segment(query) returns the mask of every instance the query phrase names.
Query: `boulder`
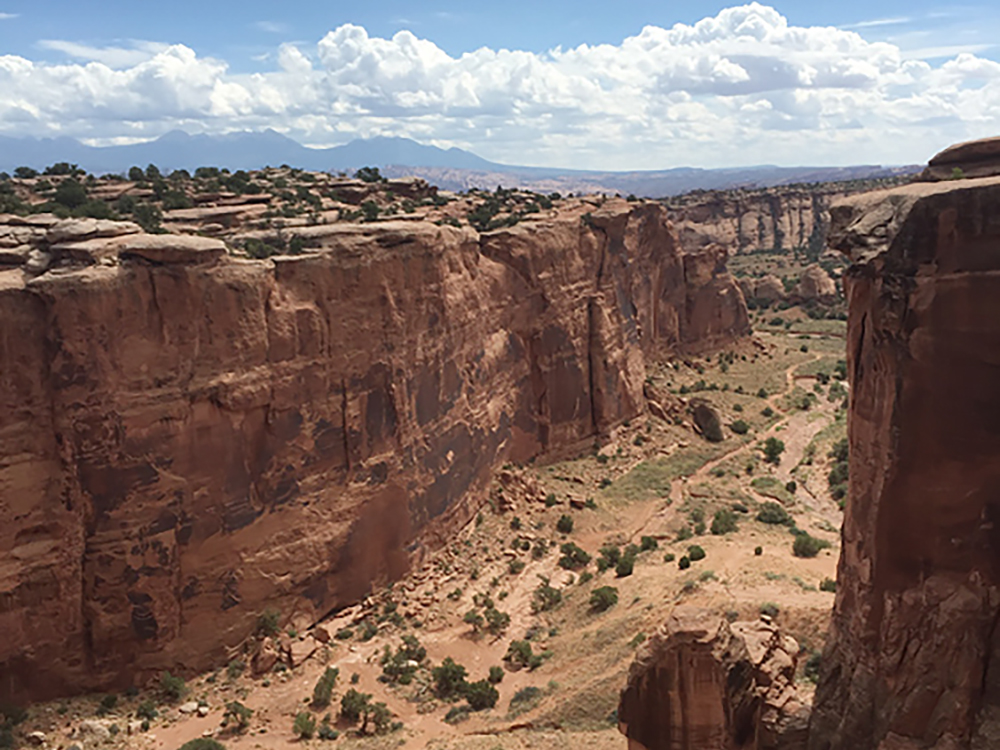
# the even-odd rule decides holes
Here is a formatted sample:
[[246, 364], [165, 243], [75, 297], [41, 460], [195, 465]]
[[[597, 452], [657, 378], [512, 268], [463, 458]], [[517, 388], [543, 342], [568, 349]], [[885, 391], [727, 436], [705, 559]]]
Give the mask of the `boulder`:
[[771, 274], [768, 274], [756, 281], [754, 288], [754, 297], [759, 300], [770, 302], [780, 301], [786, 298], [786, 294], [783, 282], [777, 277]]
[[77, 734], [81, 739], [102, 742], [108, 740], [111, 736], [110, 730], [102, 723], [95, 720], [85, 720], [80, 723], [77, 728]]
[[705, 399], [695, 398], [690, 400], [689, 406], [694, 423], [701, 435], [710, 442], [721, 442], [724, 438], [720, 416], [713, 406]]
[[117, 244], [119, 253], [123, 258], [136, 257], [159, 264], [201, 264], [215, 262], [227, 254], [226, 244], [220, 240], [186, 235], [152, 235], [142, 234], [129, 237]]
[[791, 638], [782, 635], [774, 625], [762, 621], [729, 623], [719, 615], [703, 609], [682, 606], [675, 609], [663, 627], [641, 648], [629, 671], [628, 682], [621, 696], [618, 712], [620, 730], [628, 739], [631, 750], [805, 750], [810, 707], [797, 693], [794, 682], [798, 644]]
[[815, 263], [806, 268], [795, 287], [792, 296], [804, 302], [815, 301], [827, 303], [835, 302], [837, 295], [836, 284], [823, 268]]

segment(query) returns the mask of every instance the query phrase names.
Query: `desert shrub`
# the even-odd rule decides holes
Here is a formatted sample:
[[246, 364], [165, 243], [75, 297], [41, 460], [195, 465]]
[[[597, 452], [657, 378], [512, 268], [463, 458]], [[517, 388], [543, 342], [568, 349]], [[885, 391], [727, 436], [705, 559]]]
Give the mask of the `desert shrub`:
[[502, 667], [498, 666], [490, 666], [488, 679], [491, 684], [499, 684], [504, 679], [504, 671]]
[[785, 449], [785, 444], [780, 440], [772, 436], [765, 441], [763, 450], [766, 462], [777, 465], [780, 461], [780, 457]]
[[673, 562], [676, 558], [675, 554], [673, 553], [666, 553], [664, 556], [664, 562], [667, 563]]
[[432, 673], [436, 694], [443, 699], [449, 699], [462, 694], [466, 686], [467, 671], [464, 666], [456, 663], [451, 657], [447, 657], [440, 666], [433, 668]]
[[682, 556], [678, 561], [678, 565], [679, 569], [684, 570], [690, 568], [691, 564], [690, 558], [686, 556]]
[[569, 570], [577, 570], [586, 566], [591, 560], [591, 556], [584, 550], [572, 542], [568, 542], [559, 547], [562, 555], [559, 560], [560, 567]]
[[201, 737], [187, 742], [179, 748], [181, 750], [226, 750], [225, 745], [213, 739]]
[[775, 603], [769, 602], [762, 604], [759, 608], [759, 612], [764, 615], [774, 618], [777, 617], [780, 611], [779, 607]]
[[[534, 560], [540, 560], [547, 554], [549, 547], [547, 541], [539, 538], [531, 548], [531, 555]], [[525, 542], [531, 544], [526, 539]]]
[[749, 431], [749, 427], [748, 423], [743, 420], [736, 420], [730, 424], [730, 429], [735, 433], [741, 435], [745, 435]]
[[545, 499], [545, 507], [549, 508], [553, 507], [558, 504], [558, 500], [555, 493], [549, 493]]
[[688, 556], [691, 561], [694, 562], [704, 559], [707, 556], [703, 548], [697, 545], [693, 545], [688, 548]]
[[604, 612], [618, 603], [618, 590], [610, 586], [604, 586], [593, 590], [590, 599], [590, 609], [596, 612]]
[[235, 659], [229, 662], [226, 669], [226, 673], [229, 680], [234, 680], [240, 677], [244, 672], [246, 668], [245, 662]]
[[625, 554], [619, 560], [615, 567], [616, 577], [623, 578], [632, 575], [634, 567], [635, 555]]
[[711, 527], [711, 533], [715, 536], [738, 531], [738, 527], [735, 513], [729, 509], [720, 509], [715, 513]]
[[56, 189], [53, 198], [55, 202], [67, 208], [73, 209], [83, 205], [87, 200], [87, 191], [83, 184], [73, 178], [69, 178], [62, 181]]
[[797, 489], [797, 484], [795, 480], [791, 480], [785, 484], [785, 488], [787, 492], [791, 493], [795, 493]]
[[234, 732], [242, 733], [249, 727], [250, 719], [252, 718], [254, 711], [248, 707], [237, 701], [233, 701], [226, 704], [226, 709], [223, 718], [222, 725], [227, 728], [232, 728]]
[[807, 660], [803, 669], [803, 674], [808, 680], [814, 684], [818, 682], [822, 665], [822, 655], [818, 652], [813, 652]]
[[761, 556], [763, 553], [763, 549], [761, 546], [757, 546], [756, 548], [755, 546], [754, 552], [755, 556]]
[[621, 557], [621, 551], [619, 547], [611, 545], [605, 545], [599, 549], [599, 557], [597, 563], [598, 570], [602, 572], [617, 565]]
[[805, 532], [796, 535], [793, 545], [793, 553], [796, 557], [809, 558], [814, 557], [823, 549], [829, 548], [831, 544], [825, 540], [820, 539], [813, 537]]
[[572, 517], [564, 514], [557, 520], [556, 528], [559, 533], [568, 534], [573, 531], [574, 523]]
[[761, 414], [766, 418], [770, 418], [774, 416], [774, 412], [771, 407], [767, 407], [762, 410]]
[[179, 700], [185, 695], [187, 691], [184, 679], [178, 676], [172, 675], [169, 671], [165, 671], [161, 676], [159, 684], [161, 694], [166, 700], [174, 702]]
[[354, 178], [365, 182], [372, 183], [379, 182], [383, 180], [378, 167], [365, 166], [357, 170], [354, 175]]
[[449, 724], [457, 724], [468, 719], [472, 712], [471, 706], [467, 705], [454, 706], [447, 712], [444, 718], [444, 721]]
[[508, 572], [512, 575], [517, 575], [521, 573], [524, 569], [526, 565], [523, 561], [516, 559], [511, 559], [508, 565]]
[[280, 612], [269, 608], [259, 615], [256, 624], [256, 633], [261, 636], [276, 636], [280, 631]]
[[339, 674], [339, 669], [334, 667], [327, 667], [322, 675], [314, 687], [312, 705], [316, 708], [325, 708], [330, 705], [333, 693]]
[[533, 655], [532, 647], [529, 641], [525, 640], [514, 640], [509, 644], [508, 649], [503, 659], [509, 663], [514, 667], [523, 667], [527, 666], [531, 663]]
[[346, 721], [350, 723], [355, 723], [359, 721], [362, 715], [369, 709], [372, 694], [362, 693], [351, 687], [342, 697], [341, 701], [340, 716]]
[[358, 636], [359, 640], [365, 642], [370, 640], [378, 634], [378, 627], [369, 620], [365, 619], [360, 624]]
[[540, 576], [541, 582], [534, 592], [532, 602], [532, 610], [536, 613], [549, 611], [553, 609], [561, 603], [562, 597], [561, 591], [551, 586], [549, 579]]
[[650, 551], [658, 549], [658, 541], [654, 538], [650, 536], [642, 536], [640, 540], [640, 551], [643, 552]]
[[511, 530], [517, 531], [521, 530], [522, 526], [522, 521], [519, 517], [515, 516], [510, 522], [510, 526]]
[[494, 607], [490, 607], [485, 610], [486, 629], [494, 636], [498, 636], [504, 633], [510, 625], [510, 617], [508, 613], [499, 610]]
[[135, 711], [137, 718], [149, 721], [155, 719], [158, 715], [158, 711], [154, 702], [148, 699], [141, 702]]
[[760, 510], [757, 516], [757, 520], [764, 523], [776, 525], [779, 524], [787, 524], [791, 522], [791, 518], [783, 506], [777, 502], [767, 501], [760, 506]]
[[97, 710], [97, 715], [102, 716], [112, 711], [116, 708], [118, 701], [118, 696], [114, 694], [104, 695], [99, 704]]
[[837, 583], [834, 579], [826, 578], [820, 583], [819, 590], [826, 592], [836, 592], [837, 588]]
[[690, 526], [684, 526], [678, 531], [676, 539], [678, 541], [685, 541], [689, 539], [694, 535], [692, 530]]
[[302, 739], [311, 739], [315, 733], [317, 723], [315, 718], [310, 712], [299, 712], [296, 716], [293, 723], [293, 731], [296, 736]]
[[541, 700], [542, 692], [540, 688], [533, 686], [529, 686], [517, 691], [511, 699], [509, 706], [509, 712], [513, 717], [532, 709]]
[[499, 693], [489, 680], [481, 680], [470, 684], [466, 687], [465, 694], [466, 699], [471, 708], [475, 711], [480, 711], [494, 707], [499, 698]]

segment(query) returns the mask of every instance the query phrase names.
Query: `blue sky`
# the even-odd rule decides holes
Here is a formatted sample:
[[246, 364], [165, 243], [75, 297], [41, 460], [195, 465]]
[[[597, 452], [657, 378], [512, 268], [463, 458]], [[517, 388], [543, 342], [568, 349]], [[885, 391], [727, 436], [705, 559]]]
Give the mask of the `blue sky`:
[[221, 132], [272, 127], [310, 145], [332, 145], [365, 135], [403, 135], [444, 146], [457, 145], [502, 162], [605, 168], [648, 168], [684, 165], [902, 163], [922, 160], [951, 141], [1000, 132], [1000, 3], [951, 6], [926, 0], [899, 0], [753, 4], [686, 2], [507, 1], [496, 3], [395, 1], [284, 3], [260, 0], [195, 2], [0, 0], [0, 135], [70, 135], [98, 145], [147, 139], [177, 127], [193, 132]]

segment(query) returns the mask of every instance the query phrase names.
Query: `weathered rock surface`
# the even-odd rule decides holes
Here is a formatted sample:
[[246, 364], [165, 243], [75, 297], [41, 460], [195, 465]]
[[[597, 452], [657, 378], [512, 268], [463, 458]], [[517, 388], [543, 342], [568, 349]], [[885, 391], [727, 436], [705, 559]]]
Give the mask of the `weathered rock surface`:
[[1000, 175], [1000, 138], [994, 137], [952, 145], [935, 156], [929, 161], [928, 166], [920, 175], [920, 179], [926, 181], [938, 181], [959, 178], [980, 178]]
[[640, 650], [631, 668], [618, 710], [620, 731], [627, 737], [629, 750], [804, 750], [809, 711], [796, 692], [794, 680], [798, 647], [794, 639], [781, 635], [775, 626], [764, 621], [727, 623], [720, 615], [696, 608], [682, 606], [675, 609], [664, 626]]
[[997, 358], [1000, 351], [1000, 177], [919, 184], [853, 198], [834, 208], [831, 243], [855, 260], [845, 282], [850, 311], [847, 352], [852, 392], [849, 423], [850, 489], [845, 518], [835, 609], [810, 730], [811, 750], [983, 750], [1000, 746], [1000, 509], [997, 500], [1000, 483], [1000, 395]]
[[[475, 514], [497, 465], [574, 450], [644, 410], [645, 356], [726, 342], [749, 331], [743, 297], [724, 269], [725, 253], [683, 254], [660, 206], [609, 201], [583, 222], [584, 206], [489, 234], [413, 221], [340, 226], [318, 253], [253, 262], [221, 257], [216, 241], [136, 234], [107, 238], [117, 253], [79, 260], [55, 252], [53, 271], [0, 270], [0, 655], [0, 697], [35, 698], [76, 691], [119, 688], [167, 669], [184, 672], [219, 664], [252, 630], [267, 606], [300, 623], [362, 599], [374, 582], [393, 579]], [[253, 661], [255, 670], [272, 658], [263, 653]]]
[[806, 302], [813, 301], [828, 303], [835, 301], [837, 297], [837, 288], [835, 283], [821, 266], [814, 264], [804, 270], [792, 292], [792, 297]]

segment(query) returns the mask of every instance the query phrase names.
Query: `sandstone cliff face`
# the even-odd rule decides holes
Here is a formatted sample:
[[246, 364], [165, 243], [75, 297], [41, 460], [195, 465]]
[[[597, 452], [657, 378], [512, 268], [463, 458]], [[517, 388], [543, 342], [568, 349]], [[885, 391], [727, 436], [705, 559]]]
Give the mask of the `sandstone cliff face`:
[[734, 253], [749, 253], [761, 251], [789, 251], [793, 249], [808, 249], [816, 256], [823, 250], [829, 221], [828, 212], [831, 202], [850, 193], [808, 189], [774, 188], [770, 190], [739, 190], [696, 193], [668, 202], [671, 219], [676, 225], [682, 244], [686, 247], [695, 248], [717, 243], [732, 249]]
[[682, 605], [674, 610], [666, 624], [640, 651], [630, 669], [628, 683], [622, 694], [618, 713], [621, 731], [628, 739], [629, 750], [802, 750], [805, 746], [809, 709], [799, 699], [794, 682], [798, 646], [794, 639], [782, 636], [774, 626], [764, 621], [728, 623], [720, 615]]
[[985, 749], [1000, 746], [1000, 554], [998, 487], [1000, 472], [1000, 397], [997, 356], [1000, 346], [1000, 178], [918, 184], [857, 197], [834, 208], [831, 245], [849, 254], [854, 264], [845, 281], [850, 313], [847, 350], [852, 389], [849, 429], [851, 474], [835, 609], [810, 731], [811, 750]]
[[413, 221], [339, 226], [316, 253], [254, 262], [223, 257], [220, 242], [136, 234], [136, 227], [66, 226], [44, 218], [0, 221], [0, 243], [11, 249], [0, 267], [0, 694], [22, 699], [124, 686], [164, 669], [201, 669], [219, 661], [250, 632], [265, 607], [310, 622], [365, 595], [374, 582], [392, 579], [474, 513], [496, 465], [573, 450], [644, 409], [645, 356], [727, 341], [750, 331], [742, 296], [724, 269], [725, 253], [683, 254], [660, 206], [609, 201], [584, 223], [582, 207], [489, 234]]

